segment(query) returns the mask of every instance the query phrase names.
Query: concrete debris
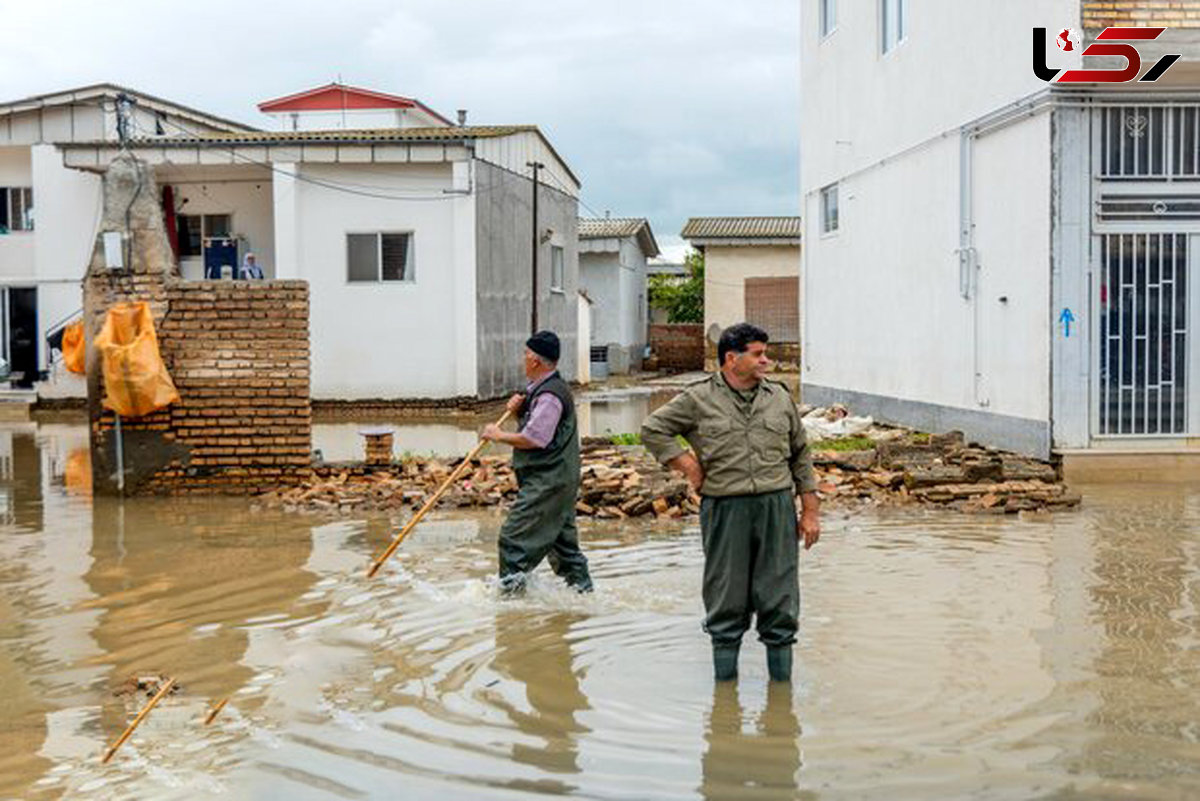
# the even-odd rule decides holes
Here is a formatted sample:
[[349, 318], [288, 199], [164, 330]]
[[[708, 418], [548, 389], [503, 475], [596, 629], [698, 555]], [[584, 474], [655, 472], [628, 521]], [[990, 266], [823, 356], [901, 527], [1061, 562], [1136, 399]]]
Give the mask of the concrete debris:
[[[828, 504], [920, 504], [941, 506], [967, 512], [994, 514], [1075, 507], [1081, 497], [1062, 484], [1052, 464], [965, 443], [960, 432], [933, 436], [906, 432], [902, 436], [880, 438], [867, 450], [813, 453], [820, 495]], [[582, 476], [576, 511], [580, 516], [614, 520], [637, 518], [674, 519], [698, 513], [699, 499], [684, 479], [659, 465], [641, 446], [613, 445], [608, 439], [587, 437], [582, 442]], [[383, 465], [348, 463], [317, 465], [308, 484], [274, 490], [258, 497], [268, 506], [337, 514], [420, 509], [457, 465], [458, 461], [417, 458]], [[507, 506], [517, 494], [517, 484], [508, 457], [490, 456], [475, 460], [462, 479], [439, 500], [441, 508], [482, 508]]]

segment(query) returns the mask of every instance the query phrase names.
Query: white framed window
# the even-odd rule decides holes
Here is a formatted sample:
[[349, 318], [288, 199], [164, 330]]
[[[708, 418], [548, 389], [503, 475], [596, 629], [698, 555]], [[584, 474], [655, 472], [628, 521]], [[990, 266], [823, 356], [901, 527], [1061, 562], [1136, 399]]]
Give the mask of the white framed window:
[[29, 187], [0, 187], [0, 232], [19, 231], [34, 231], [34, 223], [33, 190]]
[[822, 233], [826, 234], [837, 231], [839, 226], [838, 209], [838, 184], [834, 183], [823, 188], [820, 193], [821, 205], [821, 219]]
[[400, 282], [410, 283], [415, 281], [415, 266], [413, 256], [413, 236], [411, 232], [379, 232], [375, 233], [347, 233], [347, 281], [351, 283]]
[[819, 24], [820, 38], [825, 38], [836, 29], [837, 21], [836, 17], [837, 7], [837, 0], [819, 0]]
[[563, 292], [564, 270], [564, 249], [560, 246], [551, 246], [551, 262], [550, 285], [551, 291]]
[[903, 41], [906, 35], [907, 17], [907, 0], [880, 0], [881, 49], [882, 53], [887, 53]]

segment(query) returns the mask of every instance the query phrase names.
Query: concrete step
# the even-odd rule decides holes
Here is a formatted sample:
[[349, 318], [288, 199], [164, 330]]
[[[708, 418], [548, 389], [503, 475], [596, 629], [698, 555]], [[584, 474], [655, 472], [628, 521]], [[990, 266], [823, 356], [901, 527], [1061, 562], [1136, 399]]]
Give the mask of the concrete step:
[[1190, 440], [1186, 448], [1175, 446], [1162, 448], [1065, 450], [1061, 452], [1064, 479], [1068, 484], [1109, 483], [1200, 483], [1200, 440]]

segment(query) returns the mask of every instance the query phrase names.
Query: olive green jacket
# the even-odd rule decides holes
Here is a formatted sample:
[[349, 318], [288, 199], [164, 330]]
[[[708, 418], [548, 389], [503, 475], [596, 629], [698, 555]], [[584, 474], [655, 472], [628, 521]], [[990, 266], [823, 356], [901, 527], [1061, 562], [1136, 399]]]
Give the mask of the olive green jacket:
[[685, 451], [674, 438], [682, 434], [697, 455], [705, 475], [700, 494], [707, 496], [724, 496], [758, 494], [794, 488], [799, 492], [815, 491], [816, 484], [804, 428], [788, 389], [780, 383], [768, 380], [761, 381], [752, 403], [746, 403], [727, 383], [718, 371], [705, 380], [691, 385], [647, 418], [641, 429], [642, 443], [664, 465]]

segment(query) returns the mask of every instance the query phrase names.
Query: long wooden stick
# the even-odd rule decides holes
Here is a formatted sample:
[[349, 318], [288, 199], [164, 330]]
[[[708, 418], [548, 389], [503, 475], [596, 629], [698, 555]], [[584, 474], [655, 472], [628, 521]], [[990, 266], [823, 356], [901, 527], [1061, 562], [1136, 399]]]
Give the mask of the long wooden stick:
[[[368, 578], [373, 577], [382, 565], [395, 551], [425, 514], [431, 509], [450, 486], [457, 480], [483, 448], [488, 444], [488, 440], [481, 440], [466, 456], [429, 500], [425, 504], [405, 525], [385, 550], [374, 560], [367, 573]], [[512, 414], [507, 409], [495, 425], [502, 426]]]
[[149, 701], [121, 736], [108, 750], [102, 760], [102, 764], [107, 763], [121, 746], [125, 743], [147, 715], [154, 707], [171, 689], [175, 683], [175, 678], [170, 678]]
[[229, 701], [229, 697], [226, 697], [217, 704], [209, 713], [204, 721], [204, 725], [207, 726], [211, 724]]

